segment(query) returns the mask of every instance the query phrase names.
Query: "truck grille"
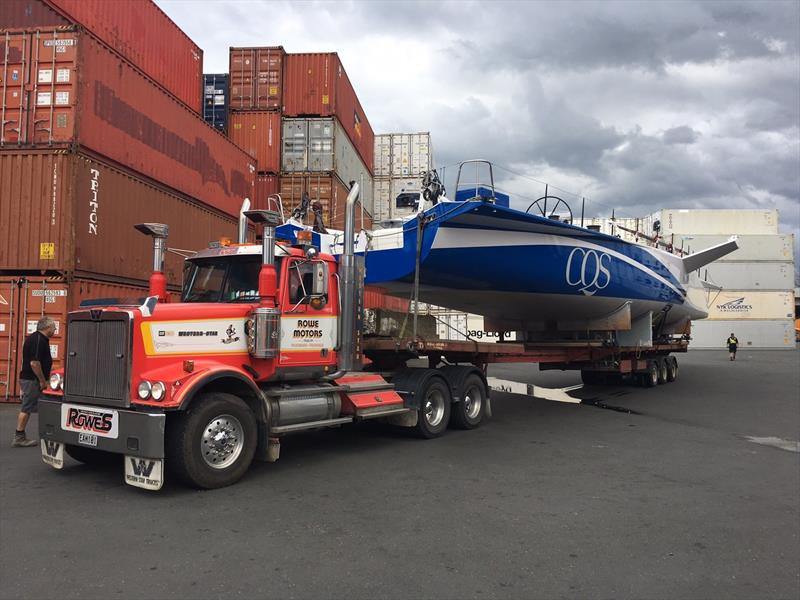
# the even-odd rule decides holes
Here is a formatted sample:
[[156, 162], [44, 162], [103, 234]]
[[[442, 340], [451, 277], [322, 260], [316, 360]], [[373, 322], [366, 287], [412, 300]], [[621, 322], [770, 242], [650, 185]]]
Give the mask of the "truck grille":
[[[67, 351], [65, 375], [65, 394], [67, 400], [96, 404], [127, 406], [129, 402], [129, 372], [130, 358], [129, 353], [130, 320], [126, 313], [104, 312], [99, 319], [96, 311], [70, 315], [67, 332]], [[96, 312], [93, 320], [91, 312]]]

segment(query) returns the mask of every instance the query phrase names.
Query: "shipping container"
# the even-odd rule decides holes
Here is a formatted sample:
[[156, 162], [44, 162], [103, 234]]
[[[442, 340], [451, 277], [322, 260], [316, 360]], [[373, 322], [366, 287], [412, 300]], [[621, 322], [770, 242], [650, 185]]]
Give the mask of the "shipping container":
[[[279, 190], [279, 176], [270, 174], [259, 174], [256, 179], [256, 184], [255, 201], [253, 205], [253, 209], [266, 209], [271, 208], [267, 199], [273, 195], [278, 194]], [[288, 214], [285, 216], [288, 218]]]
[[369, 286], [365, 286], [364, 299], [364, 307], [371, 309], [381, 309], [388, 310], [400, 313], [407, 313], [409, 310], [410, 302], [408, 298], [403, 298], [389, 295], [384, 288], [377, 286]]
[[[345, 201], [350, 190], [335, 174], [315, 173], [313, 174], [282, 174], [279, 183], [279, 189], [284, 211], [287, 217], [292, 213], [293, 209], [301, 205], [304, 192], [307, 193], [311, 202], [320, 202], [322, 206], [324, 223], [328, 228], [342, 230], [344, 226]], [[356, 221], [357, 229], [372, 230], [372, 219], [370, 213], [363, 209], [359, 201], [356, 207]], [[308, 225], [313, 223], [313, 214], [309, 206], [305, 221]]]
[[203, 119], [210, 125], [224, 134], [227, 130], [228, 106], [228, 74], [205, 74], [204, 79], [203, 102]]
[[792, 319], [777, 319], [773, 320], [751, 320], [747, 321], [733, 320], [704, 320], [692, 322], [690, 349], [718, 349], [722, 359], [727, 360], [727, 340], [730, 334], [734, 333], [739, 341], [739, 351], [750, 349], [783, 349], [792, 350], [796, 348], [794, 325]]
[[229, 137], [234, 143], [256, 159], [258, 173], [276, 173], [280, 171], [281, 155], [281, 117], [279, 112], [257, 111], [249, 111], [245, 112], [231, 112], [229, 116]]
[[759, 209], [663, 209], [656, 214], [651, 215], [643, 220], [649, 228], [653, 229], [653, 224], [658, 221], [661, 234], [665, 236], [672, 234], [695, 235], [771, 235], [778, 234], [778, 211], [774, 209], [767, 210]]
[[281, 162], [283, 173], [300, 173], [333, 172], [345, 183], [353, 181], [359, 182], [362, 191], [361, 198], [367, 211], [373, 212], [373, 193], [372, 176], [357, 152], [337, 118], [283, 118], [283, 146]]
[[[162, 222], [170, 225], [168, 247], [196, 251], [222, 236], [236, 238], [237, 219], [147, 181], [138, 175], [86, 154], [66, 151], [21, 151], [2, 150], [0, 157], [0, 273], [9, 271], [56, 272], [85, 276], [108, 275], [127, 282], [142, 283], [148, 280], [152, 266], [152, 242], [132, 228], [135, 224], [145, 222]], [[178, 282], [182, 275], [182, 258], [169, 251], [166, 256], [165, 273], [169, 282]]]
[[230, 105], [232, 110], [282, 110], [283, 77], [285, 50], [279, 47], [241, 48], [230, 47], [229, 52], [230, 94]]
[[284, 72], [285, 82], [283, 104], [283, 113], [285, 117], [337, 117], [371, 175], [373, 173], [374, 153], [374, 133], [352, 85], [336, 53], [312, 53], [308, 54], [286, 54]]
[[399, 177], [420, 176], [433, 168], [431, 144], [429, 131], [418, 133], [395, 133], [375, 135], [374, 175], [384, 177]]
[[728, 290], [721, 291], [709, 290], [691, 287], [687, 291], [690, 300], [696, 305], [707, 311], [709, 320], [768, 320], [793, 318], [795, 310], [794, 290], [778, 291]]
[[43, 28], [76, 24], [81, 26], [141, 70], [156, 83], [196, 113], [200, 115], [203, 52], [154, 2], [146, 0], [4, 0], [0, 5], [0, 28]]
[[373, 190], [374, 202], [373, 217], [376, 222], [401, 219], [405, 218], [416, 213], [418, 209], [419, 194], [422, 190], [422, 178], [375, 178]]
[[[139, 298], [147, 295], [147, 286], [133, 286], [107, 281], [80, 279], [68, 280], [61, 276], [33, 276], [21, 274], [0, 275], [0, 402], [17, 401], [19, 396], [19, 376], [22, 345], [26, 336], [35, 331], [38, 319], [45, 315], [53, 318], [56, 323], [56, 334], [49, 340], [54, 369], [63, 367], [66, 334], [67, 312], [79, 308], [81, 301], [96, 298]], [[173, 302], [180, 298], [175, 289], [170, 295]]]
[[[793, 234], [771, 235], [743, 235], [737, 236], [738, 249], [734, 252], [721, 258], [717, 262], [768, 261], [784, 261], [788, 262], [794, 260], [794, 238]], [[696, 252], [725, 242], [729, 239], [730, 235], [676, 235], [673, 243], [677, 247], [681, 247]]]
[[255, 166], [249, 156], [170, 95], [92, 37], [74, 30], [50, 30], [10, 34], [0, 40], [0, 56], [4, 56], [4, 65], [0, 72], [6, 74], [6, 91], [2, 108], [4, 119], [0, 126], [0, 146], [7, 148], [30, 147], [81, 146], [229, 214], [236, 215], [244, 198], [253, 196]]
[[714, 262], [700, 269], [699, 273], [702, 278], [726, 290], [777, 290], [784, 291], [793, 289], [795, 275], [793, 262]]

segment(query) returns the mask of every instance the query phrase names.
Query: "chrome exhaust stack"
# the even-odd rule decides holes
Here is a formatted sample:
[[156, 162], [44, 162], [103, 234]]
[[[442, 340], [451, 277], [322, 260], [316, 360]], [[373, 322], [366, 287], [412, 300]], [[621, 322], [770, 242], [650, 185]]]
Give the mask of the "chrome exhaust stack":
[[138, 231], [153, 238], [153, 268], [149, 283], [149, 295], [158, 297], [159, 301], [168, 301], [166, 279], [163, 272], [166, 252], [166, 241], [168, 237], [169, 229], [168, 225], [159, 223], [141, 223], [134, 226]]
[[247, 226], [248, 218], [246, 214], [250, 209], [251, 205], [250, 198], [245, 198], [240, 209], [238, 225], [238, 244], [245, 244], [247, 240]]
[[341, 260], [341, 313], [339, 321], [339, 332], [338, 367], [340, 371], [360, 370], [362, 365], [361, 323], [363, 312], [363, 297], [364, 261], [363, 257], [356, 257], [354, 245], [355, 241], [356, 216], [355, 205], [360, 193], [359, 183], [353, 183], [346, 200], [345, 215], [344, 250]]
[[275, 266], [274, 246], [275, 240], [275, 228], [282, 223], [280, 214], [274, 211], [266, 210], [245, 210], [243, 215], [255, 224], [262, 224], [264, 228], [262, 242], [262, 263], [259, 275], [258, 288], [260, 301], [260, 305], [252, 310], [249, 316], [246, 330], [248, 345], [248, 351], [254, 358], [271, 359], [278, 357], [280, 337], [280, 310], [277, 306], [277, 276]]

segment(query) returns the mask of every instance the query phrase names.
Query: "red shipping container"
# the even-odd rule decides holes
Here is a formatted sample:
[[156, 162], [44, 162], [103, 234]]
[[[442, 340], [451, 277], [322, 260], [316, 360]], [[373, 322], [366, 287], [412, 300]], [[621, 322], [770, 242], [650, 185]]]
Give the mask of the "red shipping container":
[[281, 116], [279, 112], [253, 111], [229, 113], [228, 128], [229, 139], [256, 159], [259, 173], [276, 173], [280, 171], [281, 151]]
[[374, 133], [352, 85], [336, 53], [311, 53], [307, 54], [287, 54], [284, 63], [284, 79], [283, 112], [285, 117], [321, 117], [336, 116], [370, 172], [373, 173], [374, 155]]
[[[336, 175], [328, 173], [316, 173], [296, 175], [281, 175], [279, 183], [279, 192], [283, 206], [284, 214], [288, 217], [294, 208], [298, 207], [302, 201], [303, 193], [307, 192], [312, 202], [321, 202], [323, 211], [323, 220], [326, 227], [340, 230], [344, 230], [345, 203], [349, 190], [345, 185]], [[360, 202], [356, 205], [356, 228], [372, 230], [372, 219], [367, 211], [363, 211]], [[305, 222], [309, 224], [313, 224], [313, 214], [309, 208]]]
[[[51, 272], [95, 278], [102, 276], [128, 283], [146, 284], [152, 270], [152, 242], [133, 228], [134, 224], [145, 222], [163, 222], [170, 226], [168, 247], [195, 251], [222, 237], [236, 239], [238, 219], [146, 181], [142, 177], [87, 154], [60, 150], [6, 150], [0, 152], [0, 269], [40, 273]], [[165, 274], [169, 283], [181, 284], [183, 257], [169, 251], [165, 261]]]
[[6, 76], [0, 84], [6, 91], [2, 108], [5, 122], [0, 123], [0, 146], [23, 147], [79, 145], [231, 215], [237, 215], [243, 199], [254, 193], [255, 165], [249, 156], [187, 108], [94, 38], [74, 30], [52, 30], [46, 31], [9, 33], [0, 39], [0, 56], [5, 56], [0, 77]]
[[[0, 277], [0, 402], [17, 402], [20, 394], [18, 377], [21, 367], [20, 362], [23, 342], [26, 336], [35, 330], [38, 319], [46, 314], [56, 321], [56, 334], [49, 340], [54, 369], [63, 368], [64, 354], [66, 347], [66, 332], [67, 312], [78, 309], [82, 300], [101, 298], [139, 298], [147, 295], [147, 286], [132, 286], [115, 282], [80, 279], [68, 280], [61, 276], [32, 276], [21, 273], [5, 274]], [[170, 295], [172, 301], [179, 301], [179, 294], [173, 291]]]
[[279, 176], [270, 174], [259, 174], [256, 179], [256, 187], [254, 209], [263, 209], [274, 208], [268, 205], [268, 197], [279, 193]]
[[40, 28], [77, 24], [112, 48], [199, 115], [202, 108], [201, 90], [203, 82], [202, 70], [203, 60], [202, 50], [151, 0], [4, 0], [0, 5], [0, 28]]
[[364, 307], [371, 309], [382, 309], [405, 313], [409, 312], [410, 302], [408, 298], [395, 297], [387, 294], [384, 288], [376, 286], [365, 286]]
[[285, 53], [283, 47], [246, 48], [229, 48], [229, 105], [232, 110], [281, 110], [283, 90], [283, 69]]

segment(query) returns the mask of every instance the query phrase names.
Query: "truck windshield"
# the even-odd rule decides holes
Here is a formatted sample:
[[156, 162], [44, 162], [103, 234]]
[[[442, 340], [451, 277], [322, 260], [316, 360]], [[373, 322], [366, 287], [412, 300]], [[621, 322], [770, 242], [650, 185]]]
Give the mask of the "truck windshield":
[[[182, 302], [258, 302], [258, 280], [261, 264], [261, 256], [236, 256], [201, 259], [186, 262], [182, 298]], [[276, 260], [276, 271], [279, 271], [281, 260]]]

